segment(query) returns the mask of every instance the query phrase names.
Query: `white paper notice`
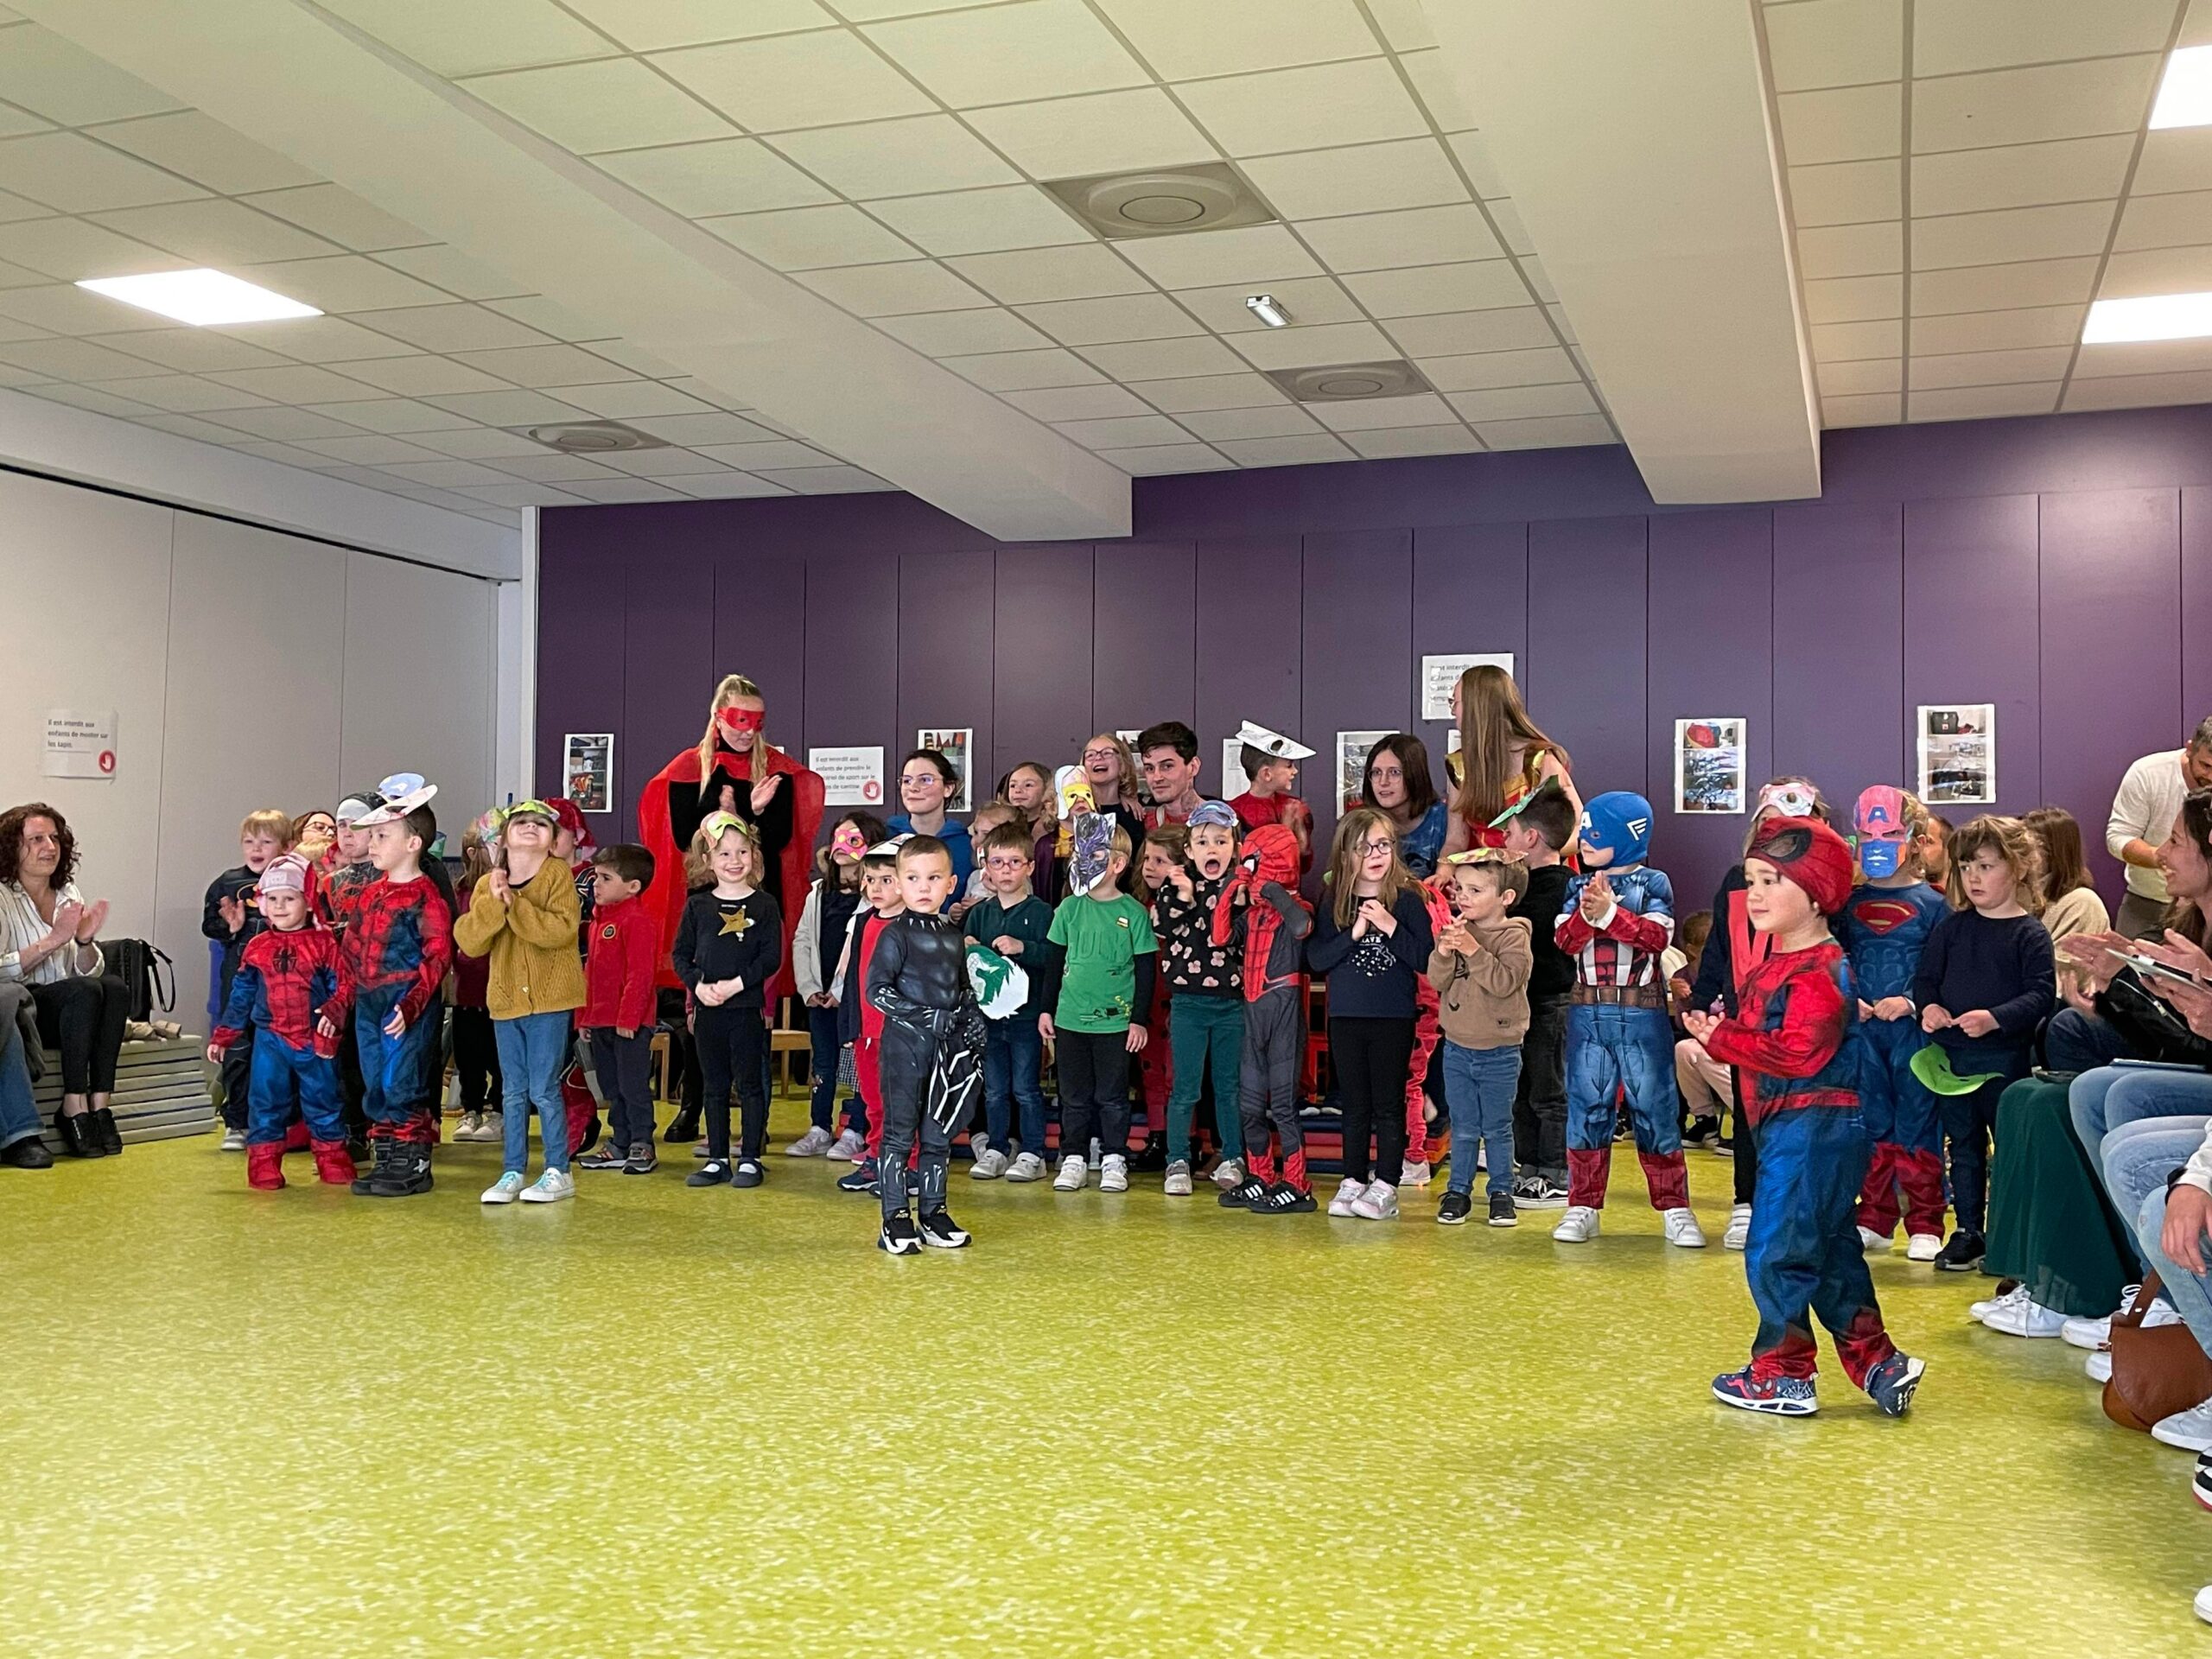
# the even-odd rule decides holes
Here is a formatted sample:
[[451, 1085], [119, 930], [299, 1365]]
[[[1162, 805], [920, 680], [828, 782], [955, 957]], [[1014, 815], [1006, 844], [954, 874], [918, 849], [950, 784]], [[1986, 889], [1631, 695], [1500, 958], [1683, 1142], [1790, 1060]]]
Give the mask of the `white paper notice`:
[[825, 804], [832, 806], [863, 806], [880, 809], [885, 798], [884, 766], [885, 750], [881, 746], [809, 748], [808, 766], [823, 779]]
[[115, 711], [48, 710], [42, 773], [52, 778], [112, 779], [117, 768]]
[[1465, 654], [1423, 656], [1421, 659], [1421, 718], [1426, 721], [1440, 721], [1452, 719], [1451, 703], [1452, 692], [1462, 675], [1470, 668], [1484, 665], [1499, 666], [1510, 676], [1514, 672], [1515, 658], [1513, 653], [1472, 653]]

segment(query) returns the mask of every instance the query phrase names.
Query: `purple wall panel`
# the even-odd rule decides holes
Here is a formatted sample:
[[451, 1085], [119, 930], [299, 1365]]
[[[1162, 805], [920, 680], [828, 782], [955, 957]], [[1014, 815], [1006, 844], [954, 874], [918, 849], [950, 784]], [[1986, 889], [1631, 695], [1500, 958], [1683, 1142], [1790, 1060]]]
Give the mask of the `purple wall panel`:
[[[1912, 728], [1921, 704], [1994, 703], [1997, 707], [1997, 811], [2020, 814], [2041, 803], [2037, 501], [2032, 495], [1909, 502], [1904, 511], [1904, 712], [1907, 721], [1906, 787], [1916, 787], [1917, 761]], [[1955, 825], [1991, 807], [1932, 804]]]
[[604, 582], [594, 582], [595, 562], [589, 549], [548, 540], [539, 557], [538, 660], [548, 671], [541, 675], [537, 697], [536, 774], [540, 790], [556, 791], [563, 786], [563, 741], [567, 732], [614, 732], [613, 816], [592, 818], [596, 840], [610, 842], [634, 810], [635, 797], [648, 773], [630, 752], [624, 728], [625, 608], [604, 602]]
[[1775, 677], [1770, 762], [1772, 772], [1812, 774], [1847, 818], [1861, 791], [1878, 782], [1908, 787], [1911, 781], [1904, 739], [1909, 715], [1904, 706], [1904, 560], [1902, 508], [1894, 504], [1847, 505], [1792, 504], [1775, 508], [1773, 612], [1784, 658]]
[[[2182, 740], [2179, 493], [2170, 489], [2045, 494], [2040, 506], [2042, 664], [2049, 684], [2094, 689], [2094, 696], [2054, 696], [2041, 713], [2041, 791], [2047, 801], [2073, 804], [2078, 817], [2093, 802], [2107, 805], [2126, 766], [2139, 755], [2177, 746]], [[2101, 812], [2084, 819], [2091, 871], [2111, 903], [2120, 898], [2120, 868], [2103, 850]]]
[[2187, 488], [2180, 493], [2181, 619], [2183, 726], [2190, 731], [2212, 713], [2212, 488]]
[[[1196, 718], [1197, 563], [1192, 543], [1104, 543], [1095, 548], [1090, 711], [1083, 734], [1142, 728], [1160, 719], [1179, 718], [1193, 723], [1203, 734], [1209, 728]], [[1201, 778], [1204, 786], [1217, 782], [1218, 753], [1209, 753]], [[1073, 762], [1076, 754], [1052, 756], [1056, 765]]]
[[972, 785], [988, 791], [989, 780], [982, 776], [995, 749], [992, 721], [995, 551], [984, 550], [906, 554], [899, 563], [898, 727], [895, 745], [887, 755], [887, 777], [895, 803], [898, 757], [913, 747], [919, 728], [971, 728], [976, 757]]
[[1301, 713], [1299, 730], [1305, 743], [1319, 751], [1309, 776], [1302, 767], [1300, 793], [1314, 811], [1317, 845], [1332, 833], [1344, 794], [1336, 768], [1336, 734], [1340, 730], [1407, 731], [1414, 716], [1412, 629], [1413, 539], [1410, 531], [1321, 533], [1304, 537]]
[[1535, 721], [1571, 753], [1575, 785], [1585, 798], [1610, 790], [1632, 790], [1651, 797], [1646, 738], [1647, 677], [1646, 656], [1647, 526], [1640, 518], [1535, 522], [1529, 531], [1528, 662], [1517, 679]]
[[741, 672], [760, 686], [770, 711], [766, 731], [772, 742], [803, 760], [809, 739], [804, 724], [808, 708], [805, 661], [808, 569], [804, 559], [789, 556], [747, 557], [725, 554], [716, 560], [713, 636], [715, 677]]
[[1423, 527], [1414, 531], [1413, 578], [1413, 671], [1415, 679], [1414, 727], [1428, 749], [1437, 787], [1446, 788], [1445, 760], [1452, 728], [1448, 720], [1432, 721], [1420, 719], [1419, 680], [1421, 656], [1482, 652], [1512, 652], [1516, 673], [1524, 671], [1528, 645], [1528, 525], [1519, 523]]
[[[1324, 771], [1329, 735], [1304, 732], [1300, 696], [1302, 620], [1300, 543], [1294, 537], [1260, 540], [1200, 542], [1196, 551], [1196, 726], [1210, 764], [1200, 778], [1217, 780], [1221, 742], [1249, 718], [1296, 737], [1313, 747]], [[1301, 794], [1311, 803], [1325, 792], [1301, 779]]]
[[[1654, 518], [1649, 524], [1648, 608], [1646, 620], [1649, 795], [1656, 809], [1655, 862], [1676, 880], [1684, 911], [1700, 907], [1740, 851], [1748, 817], [1736, 814], [1677, 814], [1674, 810], [1675, 727], [1677, 720], [1742, 716], [1746, 720], [1745, 802], [1771, 772], [1772, 514], [1765, 509], [1715, 511]], [[1602, 780], [1592, 776], [1584, 786], [1595, 790]]]
[[637, 792], [677, 752], [700, 742], [718, 672], [715, 652], [714, 557], [697, 543], [674, 543], [632, 555], [626, 569], [627, 622], [624, 656], [625, 734], [630, 751], [620, 781], [622, 838], [635, 839]]
[[1090, 728], [1093, 670], [1093, 556], [1088, 543], [1002, 548], [996, 556], [992, 729], [995, 748], [986, 753], [988, 776], [980, 780], [987, 792], [1003, 772], [1021, 760], [1038, 760], [1050, 768], [1075, 760]]
[[809, 606], [805, 615], [806, 733], [812, 747], [883, 746], [885, 753], [886, 815], [896, 810], [894, 779], [899, 755], [911, 745], [912, 733], [899, 741], [897, 702], [901, 641], [899, 608], [893, 601], [898, 591], [899, 556], [888, 545], [873, 545], [862, 550], [819, 554], [809, 559]]

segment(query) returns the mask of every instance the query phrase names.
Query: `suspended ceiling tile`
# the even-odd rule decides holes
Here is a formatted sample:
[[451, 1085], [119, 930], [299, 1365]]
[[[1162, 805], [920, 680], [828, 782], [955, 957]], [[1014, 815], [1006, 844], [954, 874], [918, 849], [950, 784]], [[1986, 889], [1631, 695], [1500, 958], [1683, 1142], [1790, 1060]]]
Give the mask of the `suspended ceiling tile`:
[[[223, 335], [310, 363], [352, 363], [369, 359], [408, 359], [408, 364], [392, 364], [383, 372], [401, 377], [421, 374], [425, 364], [439, 360], [419, 359], [414, 346], [340, 318], [321, 317], [235, 325], [220, 331]], [[348, 368], [346, 372], [364, 378], [365, 369]]]
[[1186, 443], [1100, 451], [1101, 457], [1135, 475], [1177, 474], [1230, 468], [1232, 464], [1218, 452], [1204, 444]]
[[1371, 322], [1363, 321], [1267, 330], [1233, 336], [1228, 343], [1255, 366], [1264, 369], [1294, 368], [1386, 359], [1400, 354], [1385, 334]]
[[1335, 271], [1352, 271], [1500, 258], [1505, 251], [1478, 209], [1471, 206], [1446, 206], [1396, 212], [1364, 213], [1301, 224], [1299, 231], [1315, 252]]
[[1310, 435], [1319, 429], [1318, 423], [1303, 406], [1280, 401], [1273, 404], [1186, 411], [1179, 416], [1180, 424], [1197, 435], [1208, 441]]
[[2171, 0], [1917, 0], [1914, 14], [1914, 68], [1920, 76], [1948, 76], [1967, 72], [2164, 50], [2175, 19]]
[[1902, 164], [1896, 157], [1874, 160], [1792, 167], [1789, 170], [1789, 188], [1794, 219], [1799, 228], [1894, 219], [1902, 215]]
[[1149, 76], [1080, 0], [1019, 0], [1018, 3], [926, 16], [868, 27], [863, 33], [950, 107], [963, 108], [1002, 101], [1010, 89], [1019, 96], [1064, 97], [1145, 85]]
[[1152, 285], [1105, 244], [1077, 244], [956, 257], [948, 263], [964, 277], [1002, 303], [1015, 305], [1148, 292]]
[[340, 252], [330, 244], [285, 221], [235, 200], [219, 198], [120, 210], [95, 215], [97, 222], [196, 264], [230, 269], [268, 262], [327, 257]]
[[[466, 418], [423, 403], [404, 398], [373, 398], [329, 404], [302, 404], [302, 407], [374, 432], [391, 435], [428, 434], [456, 429], [473, 429]], [[413, 438], [418, 443], [427, 441], [423, 435]], [[440, 448], [440, 453], [454, 453]]]
[[2069, 410], [2133, 407], [2164, 406], [2212, 402], [2212, 370], [2180, 373], [2075, 378], [2068, 388], [2063, 406]]
[[1183, 0], [1097, 0], [1100, 10], [1119, 28], [1160, 77], [1172, 80], [1261, 70], [1375, 54], [1382, 47], [1351, 0], [1242, 0], [1231, 18], [1213, 7]]
[[1909, 384], [1915, 395], [1924, 390], [2019, 384], [2035, 381], [2056, 382], [2064, 377], [2074, 350], [2069, 345], [1946, 354], [1922, 354], [1916, 350], [1910, 365]]
[[1787, 161], [1792, 168], [1897, 156], [1901, 151], [1902, 121], [1901, 89], [1896, 82], [1878, 85], [1780, 95], [1777, 101]]
[[1806, 281], [1803, 284], [1807, 322], [1815, 324], [1893, 318], [1904, 315], [1904, 277], [1899, 274]]
[[846, 198], [855, 201], [1020, 182], [1020, 175], [950, 115], [937, 114], [849, 126], [821, 128], [781, 135], [775, 147]]
[[1904, 226], [1895, 221], [1801, 229], [1796, 238], [1800, 274], [1806, 281], [1900, 273], [1904, 269]]
[[2200, 338], [2190, 340], [2092, 344], [2081, 346], [2072, 373], [2075, 380], [2109, 376], [2212, 371], [2212, 339]]
[[1243, 467], [1270, 467], [1336, 462], [1352, 459], [1351, 453], [1338, 438], [1325, 433], [1299, 436], [1221, 441], [1215, 447]]
[[1049, 350], [991, 353], [941, 359], [942, 365], [982, 389], [995, 392], [1099, 383], [1106, 378], [1096, 369], [1065, 350]]
[[1363, 459], [1388, 459], [1410, 456], [1480, 452], [1484, 447], [1480, 439], [1462, 424], [1450, 424], [1359, 431], [1345, 434], [1345, 440]]
[[645, 52], [760, 35], [833, 26], [837, 20], [814, 0], [748, 0], [741, 7], [726, 0], [565, 0], [569, 9], [633, 52]]
[[257, 406], [271, 402], [270, 398], [190, 374], [175, 374], [114, 380], [105, 383], [108, 391], [158, 409], [182, 414]]
[[1373, 317], [1388, 318], [1525, 305], [1531, 300], [1529, 287], [1511, 260], [1497, 259], [1395, 269], [1346, 275], [1343, 283]]
[[2133, 133], [2123, 133], [2035, 144], [2000, 146], [1916, 156], [1911, 162], [1914, 213], [1927, 216], [2118, 197], [2136, 143]]
[[732, 137], [695, 143], [664, 146], [596, 155], [593, 164], [686, 218], [770, 210], [832, 202], [835, 194], [756, 139]]
[[1280, 155], [1243, 163], [1243, 169], [1278, 213], [1291, 219], [1317, 219], [1465, 201], [1470, 195], [1440, 143], [1432, 137], [1349, 148]]
[[274, 405], [268, 408], [220, 411], [217, 416], [220, 424], [257, 437], [297, 442], [361, 435], [348, 423], [304, 410]]
[[1607, 421], [1601, 415], [1543, 417], [1481, 423], [1474, 429], [1486, 445], [1493, 450], [1583, 447], [1615, 444], [1619, 441]]
[[936, 262], [924, 260], [811, 270], [798, 278], [804, 284], [858, 316], [871, 317], [989, 307], [991, 299]]
[[[172, 253], [91, 220], [56, 217], [0, 225], [0, 258], [49, 278], [71, 283], [88, 278], [178, 269], [188, 263]], [[155, 315], [130, 307], [128, 313], [143, 323], [150, 322]], [[9, 284], [20, 287], [36, 283], [40, 277], [34, 274], [26, 282]]]
[[50, 132], [0, 140], [0, 188], [63, 213], [84, 213], [204, 197], [202, 188], [73, 132]]
[[2212, 190], [2133, 198], [2127, 201], [2112, 245], [2116, 251], [2130, 252], [2200, 244], [2212, 238]]
[[2032, 259], [2096, 255], [2105, 249], [2114, 218], [2114, 204], [2108, 200], [2012, 209], [1914, 220], [1911, 249], [1916, 271], [1995, 264]]
[[2107, 260], [2097, 298], [2212, 291], [2212, 245], [2190, 247], [2172, 247], [2113, 253]]
[[695, 448], [700, 445], [769, 442], [777, 435], [766, 428], [724, 410], [635, 418], [630, 423], [651, 435], [675, 443]]
[[1824, 397], [1820, 400], [1823, 427], [1830, 429], [1860, 426], [1899, 424], [1902, 420], [1902, 395], [1895, 393]]
[[854, 34], [833, 29], [655, 54], [651, 61], [749, 131], [760, 134], [931, 111], [932, 101]]
[[597, 416], [626, 421], [645, 417], [699, 415], [710, 412], [709, 406], [700, 398], [675, 386], [647, 379], [556, 387], [551, 394]]
[[0, 97], [63, 126], [79, 126], [177, 110], [180, 101], [36, 23], [25, 22], [0, 28]]
[[1116, 251], [1160, 285], [1173, 289], [1283, 280], [1318, 275], [1321, 268], [1285, 226], [1259, 225], [1195, 235], [1128, 238], [1116, 245]]
[[382, 211], [336, 185], [325, 183], [252, 194], [248, 200], [249, 205], [274, 214], [346, 248], [362, 253], [423, 245], [435, 240], [416, 227]]
[[1189, 83], [1174, 89], [1185, 105], [1227, 153], [1243, 158], [1336, 145], [1353, 145], [1427, 137], [1429, 127], [1388, 59], [1370, 58]]
[[1898, 356], [1902, 349], [1903, 325], [1895, 320], [1813, 326], [1808, 332], [1815, 358], [1821, 362]]
[[2013, 264], [1913, 272], [1910, 280], [1911, 307], [1915, 315], [2058, 305], [2088, 302], [2098, 264], [2094, 257], [2029, 260]]
[[1249, 365], [1219, 341], [1207, 336], [1174, 340], [1102, 345], [1084, 348], [1084, 356], [1110, 377], [1125, 384], [1148, 379], [1163, 379], [1231, 373]]
[[1090, 448], [1122, 448], [1180, 442], [1188, 435], [1183, 428], [1164, 415], [1150, 413], [1135, 416], [1058, 423], [1055, 429]]
[[1071, 99], [1005, 105], [968, 111], [963, 118], [1034, 178], [1044, 179], [1078, 177], [1215, 160], [1216, 147], [1159, 87], [1147, 87]]
[[620, 57], [503, 73], [461, 81], [467, 91], [559, 145], [577, 154], [712, 139], [733, 135], [729, 122], [637, 59]]
[[325, 0], [331, 10], [440, 75], [457, 77], [521, 67], [607, 55], [611, 49], [603, 37], [550, 0], [469, 0], [463, 5], [446, 0]]
[[365, 257], [344, 255], [257, 264], [233, 273], [327, 313], [372, 312], [386, 317], [395, 309], [413, 307], [433, 308], [451, 302], [442, 291]]
[[2079, 340], [2087, 309], [2082, 304], [1999, 309], [1917, 317], [1912, 325], [1915, 348], [1933, 353], [1987, 351], [2070, 344]]
[[1974, 386], [1923, 391], [1916, 388], [1907, 392], [1907, 419], [1916, 422], [2044, 415], [2053, 412], [2058, 402], [2059, 383], [2055, 379], [2045, 383]]
[[1576, 364], [1565, 349], [1555, 346], [1459, 355], [1420, 356], [1414, 361], [1431, 385], [1444, 392], [1485, 390], [1491, 388], [1570, 383], [1581, 378]]
[[1205, 330], [1184, 308], [1158, 293], [1045, 303], [1021, 308], [1021, 315], [1064, 345], [1080, 347], [1109, 343], [1160, 340], [1204, 334]]
[[2212, 126], [2151, 131], [2145, 135], [2131, 193], [2133, 196], [2212, 188]]
[[441, 244], [422, 247], [388, 251], [377, 256], [377, 262], [401, 270], [463, 300], [512, 302], [527, 297], [525, 286], [514, 278]]
[[995, 307], [877, 318], [875, 326], [928, 357], [939, 357], [1039, 348], [1049, 345], [1046, 336], [1009, 312]]
[[[1433, 393], [1313, 404], [1308, 410], [1323, 427], [1340, 434], [1363, 429], [1459, 423], [1452, 404]], [[1573, 406], [1579, 410], [1592, 407], [1586, 395]], [[1517, 394], [1469, 394], [1478, 397]]]
[[842, 203], [709, 219], [700, 221], [706, 230], [777, 270], [787, 272], [817, 268], [913, 259], [916, 247], [857, 208]]
[[1496, 421], [1596, 414], [1596, 405], [1586, 386], [1578, 383], [1464, 391], [1448, 394], [1452, 408], [1471, 423], [1480, 423]]
[[1164, 379], [1131, 379], [1128, 388], [1166, 413], [1215, 411], [1287, 404], [1288, 401], [1273, 382], [1249, 370], [1243, 372]]
[[1819, 391], [1824, 398], [1847, 396], [1901, 392], [1903, 385], [1903, 364], [1896, 359], [1878, 359], [1819, 365], [1816, 377]]
[[2159, 59], [2151, 54], [1988, 72], [1943, 79], [1915, 81], [1912, 134], [1916, 150], [1929, 151], [1988, 147], [2132, 131], [2145, 121]]
[[185, 110], [98, 126], [87, 135], [227, 196], [315, 183], [315, 175], [289, 159], [251, 141], [199, 111]]
[[111, 336], [107, 342], [122, 350], [180, 372], [196, 373], [210, 371], [282, 365], [284, 358], [208, 328], [175, 327], [134, 331]]
[[1421, 357], [1522, 350], [1559, 344], [1549, 319], [1541, 307], [1524, 306], [1394, 319], [1383, 325], [1402, 352], [1383, 353]]
[[1767, 9], [1764, 15], [1773, 84], [1778, 92], [1788, 92], [1897, 80], [1903, 73], [1903, 0], [1804, 0], [1803, 3]]
[[[1363, 312], [1334, 278], [1324, 276], [1269, 283], [1266, 290], [1297, 327], [1363, 321]], [[1255, 291], [1251, 284], [1239, 283], [1231, 286], [1178, 289], [1174, 298], [1205, 327], [1218, 334], [1231, 334], [1258, 331], [1269, 327], [1246, 304]]]
[[949, 256], [1088, 241], [1092, 236], [1043, 191], [1027, 184], [957, 193], [911, 197], [874, 203], [874, 211], [884, 220], [931, 254]]
[[1440, 50], [1423, 50], [1402, 54], [1397, 61], [1413, 86], [1419, 105], [1438, 130], [1458, 137], [1476, 126], [1474, 116], [1465, 103], [1461, 92], [1444, 66]]
[[1150, 408], [1128, 389], [1116, 385], [1092, 385], [1043, 389], [1005, 393], [1005, 401], [1035, 419], [1049, 423], [1099, 419], [1151, 413]]

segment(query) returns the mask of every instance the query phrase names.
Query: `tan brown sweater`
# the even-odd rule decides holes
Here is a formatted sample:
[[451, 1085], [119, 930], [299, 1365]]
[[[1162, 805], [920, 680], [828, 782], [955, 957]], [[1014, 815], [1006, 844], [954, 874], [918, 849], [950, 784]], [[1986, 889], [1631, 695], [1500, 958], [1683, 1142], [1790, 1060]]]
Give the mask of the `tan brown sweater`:
[[571, 873], [560, 861], [549, 857], [530, 882], [511, 888], [509, 900], [503, 904], [488, 878], [475, 883], [469, 909], [453, 927], [456, 948], [471, 956], [490, 957], [486, 1003], [493, 1020], [575, 1009], [586, 1001], [586, 986], [578, 945], [581, 908]]
[[1518, 1046], [1530, 1024], [1527, 989], [1533, 966], [1531, 925], [1525, 918], [1510, 917], [1493, 928], [1475, 930], [1479, 950], [1464, 954], [1438, 946], [1432, 954], [1427, 976], [1440, 995], [1439, 1024], [1446, 1039], [1464, 1048], [1484, 1050]]

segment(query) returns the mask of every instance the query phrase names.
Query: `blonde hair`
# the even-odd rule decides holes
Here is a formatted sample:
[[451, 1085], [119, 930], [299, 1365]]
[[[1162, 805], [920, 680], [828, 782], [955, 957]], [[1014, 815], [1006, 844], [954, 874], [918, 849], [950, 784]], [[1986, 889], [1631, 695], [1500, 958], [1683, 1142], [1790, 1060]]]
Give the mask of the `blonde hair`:
[[[719, 713], [742, 697], [766, 702], [760, 687], [742, 674], [734, 673], [725, 677], [715, 687], [704, 733], [697, 749], [702, 781], [711, 776], [714, 767]], [[764, 726], [754, 733], [755, 753], [768, 747]]]
[[1363, 857], [1356, 849], [1370, 829], [1379, 829], [1389, 837], [1392, 846], [1391, 863], [1375, 899], [1386, 908], [1392, 908], [1402, 893], [1418, 890], [1420, 884], [1402, 861], [1396, 829], [1387, 813], [1376, 808], [1356, 808], [1338, 821], [1332, 841], [1328, 880], [1332, 891], [1330, 900], [1339, 928], [1351, 927], [1361, 900], [1356, 891]]
[[750, 823], [734, 817], [724, 820], [719, 831], [710, 834], [709, 824], [702, 823], [698, 839], [702, 843], [706, 872], [709, 879], [715, 879], [711, 863], [712, 855], [722, 835], [737, 834], [747, 856], [747, 869], [743, 880], [757, 888], [766, 880], [766, 855], [757, 829]]
[[[1185, 861], [1188, 855], [1188, 830], [1185, 825], [1163, 824], [1148, 829], [1144, 837], [1144, 847], [1160, 846], [1177, 864]], [[1135, 865], [1135, 874], [1131, 883], [1132, 894], [1149, 907], [1157, 893], [1144, 880], [1141, 860]]]
[[687, 890], [694, 890], [714, 884], [710, 862], [711, 845], [703, 823], [694, 833], [683, 855], [683, 873]]
[[1515, 767], [1515, 751], [1520, 750], [1523, 767], [1546, 752], [1552, 754], [1563, 770], [1572, 770], [1567, 755], [1529, 717], [1512, 676], [1497, 664], [1479, 664], [1465, 671], [1459, 683], [1460, 702], [1460, 774], [1452, 805], [1460, 817], [1475, 824], [1488, 825], [1506, 806], [1504, 784]]
[[2035, 835], [2020, 818], [1985, 813], [1950, 833], [1948, 839], [1949, 868], [1946, 882], [1946, 896], [1951, 908], [1962, 911], [1973, 907], [1965, 890], [1961, 867], [1985, 849], [1995, 851], [2013, 874], [2017, 901], [2031, 915], [2040, 915], [2044, 908], [2042, 884], [2043, 859]]
[[240, 837], [264, 833], [273, 835], [286, 849], [295, 843], [292, 817], [283, 810], [271, 808], [251, 810], [242, 819]]
[[1133, 810], [1141, 798], [1141, 783], [1138, 768], [1129, 746], [1116, 733], [1109, 731], [1096, 734], [1082, 746], [1086, 750], [1103, 739], [1117, 751], [1119, 781], [1117, 800]]

